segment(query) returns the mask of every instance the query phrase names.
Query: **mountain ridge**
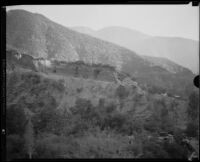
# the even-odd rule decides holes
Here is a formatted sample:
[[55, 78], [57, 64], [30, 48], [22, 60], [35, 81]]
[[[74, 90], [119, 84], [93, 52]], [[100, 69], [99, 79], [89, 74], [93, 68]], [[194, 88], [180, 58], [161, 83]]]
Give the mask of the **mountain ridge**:
[[[179, 37], [173, 36], [175, 37], [157, 36], [151, 36], [133, 29], [131, 29], [124, 27], [113, 26], [109, 27], [106, 27], [96, 31], [92, 32], [86, 32], [86, 34], [114, 43], [127, 48], [131, 50], [136, 52], [137, 54], [158, 57], [162, 57], [167, 58], [174, 62], [191, 70], [195, 73], [199, 73], [198, 67], [199, 63], [196, 61], [198, 57], [198, 41], [187, 38]], [[71, 29], [73, 29], [77, 31], [82, 32], [81, 27], [77, 28], [75, 27]], [[124, 38], [124, 33], [126, 33], [126, 35]]]
[[[168, 89], [171, 87], [170, 89], [174, 91], [180, 92], [183, 87], [177, 83], [180, 81], [185, 83], [184, 84], [190, 84], [193, 74], [186, 69], [182, 71], [177, 71], [176, 75], [167, 70], [160, 66], [152, 66], [152, 63], [146, 60], [139, 55], [135, 52], [118, 45], [90, 36], [86, 34], [82, 34], [73, 30], [53, 22], [45, 17], [40, 15], [31, 13], [26, 11], [21, 12], [20, 10], [12, 10], [7, 12], [7, 28], [6, 33], [7, 43], [7, 47], [15, 49], [20, 53], [25, 53], [33, 57], [38, 58], [43, 58], [47, 60], [54, 60], [70, 62], [81, 61], [91, 64], [95, 63], [106, 64], [113, 66], [119, 71], [123, 71], [136, 78], [143, 84], [146, 83], [153, 85], [162, 87]], [[167, 82], [164, 78], [168, 78]]]

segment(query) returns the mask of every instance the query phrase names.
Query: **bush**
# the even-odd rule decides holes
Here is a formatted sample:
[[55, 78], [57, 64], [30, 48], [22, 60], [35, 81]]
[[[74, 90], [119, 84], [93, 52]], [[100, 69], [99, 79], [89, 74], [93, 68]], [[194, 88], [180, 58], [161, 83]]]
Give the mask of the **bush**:
[[80, 114], [80, 116], [84, 118], [85, 117], [90, 114], [87, 114], [88, 111], [88, 113], [92, 111], [91, 108], [92, 110], [92, 105], [90, 101], [85, 99], [79, 98], [76, 100], [75, 107], [73, 107], [70, 109], [72, 114], [75, 115]]
[[196, 120], [198, 117], [199, 103], [199, 97], [197, 93], [194, 92], [190, 94], [189, 98], [189, 102], [187, 110], [188, 118], [189, 116], [190, 120]]
[[111, 128], [117, 130], [115, 131], [120, 131], [125, 123], [126, 121], [125, 115], [124, 117], [123, 115], [119, 113], [115, 113], [111, 115], [109, 115], [105, 118], [104, 127], [105, 128]]
[[27, 73], [25, 73], [21, 75], [22, 80], [26, 81], [24, 82], [29, 82], [29, 84], [34, 85], [35, 84], [39, 84], [41, 80], [40, 76], [38, 74], [31, 72]]
[[177, 144], [181, 145], [182, 144], [182, 140], [185, 138], [184, 131], [180, 129], [176, 128], [173, 133], [174, 133], [174, 138]]
[[167, 153], [169, 154], [170, 158], [175, 159], [187, 159], [187, 150], [183, 147], [175, 142], [174, 143], [170, 143], [166, 142], [164, 144], [164, 148]]
[[64, 134], [68, 136], [71, 135], [75, 137], [78, 136], [83, 136], [85, 132], [90, 128], [88, 127], [91, 127], [90, 123], [82, 119], [79, 115], [76, 115], [72, 117], [73, 116], [71, 116], [68, 121], [64, 126], [63, 130]]
[[170, 158], [168, 154], [162, 147], [162, 145], [161, 145], [155, 141], [153, 140], [149, 141], [143, 141], [143, 158], [163, 158], [161, 159], [165, 158], [164, 159], [166, 158]]
[[116, 89], [116, 96], [117, 96], [121, 99], [122, 99], [126, 98], [129, 94], [129, 93], [124, 86], [121, 85], [117, 87], [119, 88]]
[[48, 95], [47, 95], [45, 99], [44, 107], [40, 109], [40, 111], [36, 113], [33, 119], [34, 126], [34, 130], [35, 128], [36, 132], [38, 132], [42, 131], [43, 132], [48, 131], [46, 132], [51, 131], [55, 132], [56, 131], [62, 126], [60, 122], [61, 122], [60, 120], [62, 119], [58, 113], [56, 111], [57, 104], [55, 100], [52, 96]]
[[114, 158], [127, 157], [124, 155], [128, 154], [125, 149], [126, 144], [123, 139], [125, 139], [119, 135], [119, 136], [113, 134], [109, 131], [102, 131], [95, 134], [88, 133], [87, 135], [81, 138], [77, 141], [80, 145], [80, 157], [83, 158]]
[[198, 130], [199, 128], [197, 120], [196, 122], [194, 121], [190, 121], [187, 125], [187, 127], [185, 131], [185, 134], [190, 137], [198, 137]]
[[11, 106], [7, 107], [6, 114], [6, 129], [7, 135], [11, 134], [15, 134], [22, 135], [24, 134], [26, 119], [26, 118], [23, 108], [20, 107], [20, 105], [9, 105]]
[[81, 93], [83, 90], [83, 88], [78, 88], [76, 89], [77, 93]]
[[35, 150], [34, 158], [49, 158], [47, 159], [56, 158], [73, 158], [78, 157], [79, 148], [78, 145], [73, 139], [60, 136], [57, 136], [53, 134], [49, 134], [48, 136], [44, 137], [41, 138], [37, 140]]
[[16, 83], [20, 80], [20, 76], [16, 73], [18, 72], [12, 72], [11, 74], [7, 74], [6, 80], [7, 86], [7, 88], [10, 88], [10, 86], [14, 87]]
[[94, 72], [94, 77], [96, 80], [98, 76], [101, 71], [100, 69], [95, 69]]
[[148, 119], [150, 120], [145, 121], [144, 125], [144, 129], [148, 130], [146, 131], [154, 132], [158, 131], [160, 126], [158, 121], [153, 117], [153, 116]]
[[20, 136], [16, 134], [11, 134], [13, 135], [7, 135], [6, 140], [6, 152], [7, 160], [9, 160], [23, 158], [25, 157], [24, 146], [24, 139]]
[[79, 135], [83, 135], [84, 132], [90, 128], [94, 127], [99, 121], [100, 120], [95, 108], [94, 108], [89, 100], [79, 98], [79, 99], [76, 100], [76, 103], [74, 107], [70, 108], [70, 111], [71, 113], [68, 119], [70, 120], [65, 128], [65, 133], [68, 134]]
[[77, 65], [75, 68], [75, 76], [78, 77], [79, 73], [79, 67]]
[[156, 86], [152, 86], [148, 88], [150, 89], [148, 91], [153, 94], [159, 94], [167, 92], [166, 91], [164, 88]]

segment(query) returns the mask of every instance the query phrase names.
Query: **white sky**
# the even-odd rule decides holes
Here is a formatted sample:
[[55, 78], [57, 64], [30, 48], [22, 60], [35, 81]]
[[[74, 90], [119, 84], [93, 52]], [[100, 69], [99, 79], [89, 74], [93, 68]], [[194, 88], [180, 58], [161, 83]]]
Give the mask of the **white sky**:
[[182, 37], [189, 38], [195, 40], [199, 40], [199, 6], [192, 7], [191, 3], [188, 5], [32, 5], [16, 6], [12, 6], [6, 7], [7, 10], [14, 9], [23, 9], [32, 12], [41, 14], [54, 21], [67, 27], [78, 26], [84, 26], [89, 27], [95, 30], [110, 26], [119, 26], [126, 27], [140, 31], [150, 35], [159, 36]]

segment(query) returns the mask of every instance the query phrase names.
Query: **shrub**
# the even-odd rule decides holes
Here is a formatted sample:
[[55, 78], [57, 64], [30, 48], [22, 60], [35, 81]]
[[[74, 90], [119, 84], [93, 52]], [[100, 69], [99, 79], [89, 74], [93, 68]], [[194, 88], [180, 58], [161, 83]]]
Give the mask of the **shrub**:
[[105, 106], [105, 98], [100, 98], [99, 101], [99, 106], [98, 107], [100, 108]]
[[[147, 140], [143, 141], [143, 155], [144, 153], [143, 157], [146, 158], [169, 158], [169, 156], [167, 152], [162, 148], [162, 145], [161, 145], [155, 141], [154, 140], [146, 141]], [[148, 157], [149, 156], [151, 157]]]
[[122, 99], [126, 98], [129, 94], [125, 87], [121, 85], [117, 87], [119, 88], [116, 89], [116, 96], [117, 96], [121, 99]]
[[55, 100], [52, 96], [48, 95], [47, 95], [44, 102], [45, 102], [44, 105], [45, 105], [42, 110], [41, 108], [40, 111], [36, 113], [33, 119], [34, 127], [37, 133], [39, 131], [45, 132], [43, 131], [55, 131], [59, 129], [60, 128], [59, 123], [60, 125], [60, 119], [61, 119], [59, 115], [56, 111], [57, 104]]
[[77, 143], [78, 142], [80, 146], [80, 157], [83, 158], [118, 158], [123, 156], [123, 154], [125, 158], [126, 153], [128, 154], [125, 149], [126, 143], [124, 142], [124, 138], [119, 135], [112, 134], [110, 131], [101, 131], [95, 134], [88, 133], [87, 135], [79, 139], [78, 139]]
[[90, 109], [91, 111], [92, 105], [90, 101], [86, 99], [78, 98], [76, 101], [75, 105], [76, 106], [70, 109], [73, 115], [79, 114], [83, 117], [84, 115], [88, 115], [86, 114], [87, 110], [89, 113]]
[[153, 116], [148, 119], [150, 120], [145, 121], [144, 125], [144, 129], [148, 130], [146, 131], [154, 132], [159, 130], [159, 124], [157, 120], [153, 117]]
[[25, 154], [24, 149], [24, 139], [20, 136], [16, 134], [11, 134], [13, 135], [7, 135], [6, 140], [6, 152], [7, 160], [17, 159], [22, 158], [24, 158]]
[[192, 120], [196, 120], [198, 116], [199, 102], [199, 98], [197, 93], [194, 92], [190, 94], [189, 98], [189, 102], [187, 110], [188, 117]]
[[29, 82], [29, 84], [34, 85], [35, 84], [39, 84], [41, 80], [40, 76], [38, 74], [31, 72], [27, 73], [25, 73], [21, 75], [22, 80], [24, 80], [24, 82]]
[[173, 143], [171, 143], [165, 142], [163, 148], [164, 146], [165, 151], [168, 153], [170, 158], [175, 159], [187, 159], [187, 150], [183, 147], [175, 142]]
[[61, 92], [63, 92], [65, 88], [64, 89], [64, 85], [63, 82], [65, 81], [59, 80], [58, 81], [54, 81], [50, 82], [51, 86]]
[[25, 128], [26, 118], [23, 108], [19, 107], [21, 105], [9, 105], [11, 106], [7, 107], [6, 114], [6, 130], [8, 135], [10, 134], [14, 134], [23, 135]]
[[74, 107], [70, 108], [71, 115], [69, 117], [69, 122], [65, 128], [65, 132], [66, 134], [83, 135], [84, 132], [90, 128], [94, 127], [98, 122], [99, 124], [99, 118], [98, 113], [97, 113], [95, 108], [94, 108], [89, 100], [79, 98], [79, 99], [76, 100], [76, 103]]
[[11, 74], [7, 74], [6, 80], [7, 86], [7, 88], [10, 88], [11, 85], [13, 87], [19, 80], [20, 82], [20, 76], [16, 73], [18, 72], [12, 72]]
[[198, 137], [198, 128], [199, 130], [198, 122], [196, 121], [190, 121], [189, 123], [188, 121], [187, 127], [185, 131], [185, 134], [190, 137]]
[[36, 144], [34, 157], [37, 158], [49, 158], [47, 159], [56, 158], [73, 158], [78, 157], [79, 148], [78, 145], [73, 139], [60, 136], [57, 136], [53, 134], [49, 134], [48, 136], [40, 138], [37, 140]]
[[96, 79], [101, 71], [99, 70], [101, 69], [95, 69], [94, 72], [94, 78]]
[[83, 90], [83, 88], [78, 88], [76, 89], [77, 93], [81, 93]]
[[105, 119], [104, 126], [108, 128], [109, 127], [118, 131], [120, 131], [125, 123], [126, 121], [125, 115], [124, 117], [123, 115], [119, 113], [115, 113], [111, 115], [108, 115]]
[[156, 86], [152, 86], [148, 88], [150, 89], [148, 91], [153, 94], [156, 94], [165, 93], [166, 91], [164, 88]]
[[79, 74], [79, 69], [77, 65], [75, 68], [75, 76], [77, 77]]
[[33, 126], [31, 120], [32, 119], [29, 119], [27, 124], [26, 125], [25, 133], [24, 134], [24, 138], [25, 144], [24, 146], [26, 151], [26, 155], [28, 155], [28, 158], [31, 159], [33, 154], [34, 148], [34, 133]]
[[180, 145], [181, 144], [183, 139], [185, 138], [184, 131], [180, 129], [176, 128], [173, 133], [174, 133], [174, 138], [178, 145], [179, 144]]

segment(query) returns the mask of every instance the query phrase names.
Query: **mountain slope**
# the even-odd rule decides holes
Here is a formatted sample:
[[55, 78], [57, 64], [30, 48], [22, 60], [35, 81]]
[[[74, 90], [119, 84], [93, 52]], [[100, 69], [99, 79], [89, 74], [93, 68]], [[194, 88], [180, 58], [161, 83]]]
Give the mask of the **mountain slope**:
[[[179, 73], [174, 74], [160, 66], [152, 66], [152, 63], [138, 55], [134, 52], [123, 47], [92, 37], [88, 35], [77, 32], [53, 22], [43, 16], [38, 14], [34, 14], [23, 10], [11, 10], [7, 12], [7, 28], [6, 33], [7, 45], [7, 49], [14, 49], [23, 54], [24, 53], [33, 57], [34, 58], [43, 58], [46, 63], [52, 60], [71, 62], [80, 60], [90, 64], [95, 63], [106, 64], [115, 67], [118, 71], [122, 71], [130, 75], [135, 77], [142, 84], [152, 85], [161, 87], [167, 90], [173, 91], [175, 93], [184, 94], [184, 88], [187, 86], [192, 87], [192, 80], [194, 76], [189, 70], [185, 69]], [[181, 82], [183, 85], [178, 84]]]
[[81, 33], [89, 34], [90, 35], [94, 37], [99, 38], [103, 40], [111, 42], [116, 44], [127, 48], [133, 51], [136, 51], [133, 49], [137, 49], [138, 43], [150, 37], [151, 36], [138, 31], [123, 27], [111, 26], [112, 27], [107, 27], [96, 31], [86, 27], [74, 27], [70, 28]]
[[164, 57], [169, 59], [180, 65], [190, 69], [194, 72], [198, 74], [199, 72], [199, 46], [199, 42], [192, 40], [189, 39], [172, 37], [173, 38], [167, 37], [154, 37], [147, 39], [140, 43], [138, 49], [134, 51], [139, 52], [144, 55], [160, 57]]
[[152, 63], [152, 66], [160, 66], [172, 73], [179, 73], [187, 69], [183, 67], [178, 65], [175, 63], [166, 58], [161, 57], [157, 57], [145, 56], [146, 55], [142, 56], [145, 60], [147, 60]]
[[136, 54], [124, 48], [119, 47], [113, 44], [91, 37], [87, 35], [78, 33], [71, 30], [55, 23], [40, 15], [21, 10], [17, 10], [13, 11], [9, 11], [7, 14], [7, 47], [14, 48], [20, 51], [23, 51], [35, 57], [41, 57], [51, 59], [63, 60], [68, 61], [73, 61], [82, 60], [88, 62], [94, 62], [106, 64], [110, 64], [119, 68], [120, 69], [123, 63], [122, 54], [130, 54], [135, 56], [135, 59], [141, 59]]
[[85, 33], [90, 35], [119, 45], [125, 47], [138, 53], [138, 54], [150, 56], [163, 57], [167, 58], [176, 63], [187, 68], [188, 68], [194, 72], [197, 73], [199, 72], [198, 51], [199, 42], [192, 40], [183, 38], [169, 37], [154, 37], [134, 30], [122, 27], [118, 27], [114, 26], [115, 27], [108, 27], [97, 31], [89, 32], [87, 31], [92, 31], [92, 29], [83, 30], [86, 28], [84, 27], [74, 27], [71, 29], [78, 31], [82, 33]]

